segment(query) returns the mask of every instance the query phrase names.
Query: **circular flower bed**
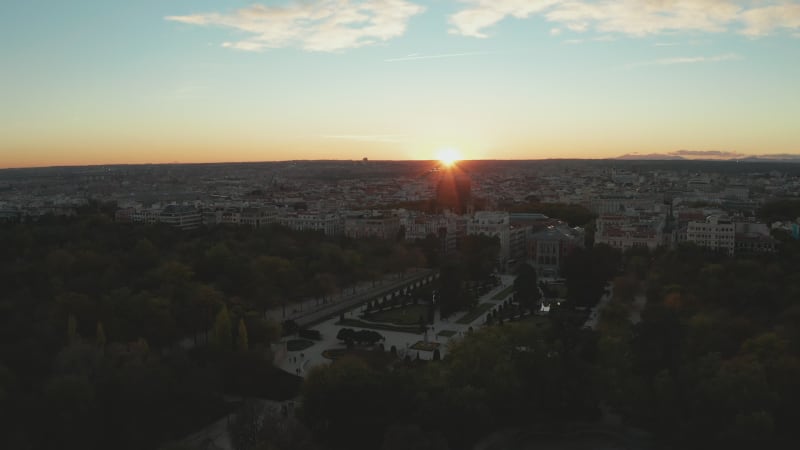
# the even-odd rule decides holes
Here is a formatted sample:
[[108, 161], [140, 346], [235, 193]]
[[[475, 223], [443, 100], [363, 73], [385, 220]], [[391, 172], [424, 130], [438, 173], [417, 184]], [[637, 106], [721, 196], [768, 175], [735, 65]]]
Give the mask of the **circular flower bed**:
[[428, 351], [432, 351], [439, 347], [440, 345], [439, 343], [433, 342], [429, 342], [419, 341], [410, 347], [410, 348], [414, 350]]
[[314, 342], [309, 340], [303, 339], [294, 339], [286, 342], [287, 351], [301, 351], [306, 349], [314, 345]]

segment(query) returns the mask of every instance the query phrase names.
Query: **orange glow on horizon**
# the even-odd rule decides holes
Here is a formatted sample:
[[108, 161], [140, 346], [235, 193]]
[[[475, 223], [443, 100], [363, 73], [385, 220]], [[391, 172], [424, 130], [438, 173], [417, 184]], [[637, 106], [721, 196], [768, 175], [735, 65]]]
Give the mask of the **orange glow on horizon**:
[[446, 148], [442, 148], [437, 151], [437, 158], [443, 165], [447, 167], [451, 167], [462, 158], [459, 150], [451, 147]]

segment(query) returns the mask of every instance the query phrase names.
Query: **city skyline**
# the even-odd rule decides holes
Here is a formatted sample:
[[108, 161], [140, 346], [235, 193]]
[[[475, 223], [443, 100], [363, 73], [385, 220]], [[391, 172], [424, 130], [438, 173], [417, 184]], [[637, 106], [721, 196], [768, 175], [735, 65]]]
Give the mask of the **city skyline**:
[[649, 1], [471, 0], [459, 1], [381, 0], [364, 1], [328, 0], [251, 2], [179, 0], [166, 3], [147, 0], [126, 5], [89, 1], [78, 4], [51, 1], [15, 2], [0, 19], [1, 55], [5, 63], [0, 78], [0, 167], [100, 164], [345, 159], [435, 159], [450, 147], [466, 159], [608, 158], [628, 154], [734, 158], [755, 155], [800, 153], [800, 16], [800, 1]]

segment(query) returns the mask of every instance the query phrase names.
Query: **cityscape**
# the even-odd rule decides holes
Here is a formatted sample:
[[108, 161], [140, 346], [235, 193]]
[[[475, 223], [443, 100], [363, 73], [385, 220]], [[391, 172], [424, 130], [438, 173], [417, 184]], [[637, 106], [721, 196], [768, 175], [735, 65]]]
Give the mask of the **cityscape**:
[[[68, 167], [0, 171], [0, 221], [25, 224], [45, 216], [72, 217], [91, 202], [113, 205], [115, 223], [164, 224], [185, 230], [226, 224], [256, 228], [277, 224], [296, 231], [315, 231], [333, 237], [421, 240], [432, 234], [439, 237], [445, 250], [454, 251], [459, 237], [482, 234], [499, 238], [498, 267], [508, 270], [517, 261], [531, 259], [539, 274], [556, 275], [563, 253], [545, 266], [537, 256], [538, 239], [558, 239], [560, 253], [593, 241], [625, 252], [633, 247], [672, 248], [686, 241], [733, 256], [737, 253], [773, 253], [777, 244], [770, 231], [779, 229], [798, 237], [797, 221], [763, 223], [755, 213], [770, 199], [800, 196], [800, 166], [772, 163], [631, 161], [626, 159], [591, 161], [467, 161], [448, 164], [438, 161], [298, 161], [277, 163]], [[591, 236], [587, 236], [582, 218], [572, 223], [545, 214], [547, 204], [573, 205], [595, 219]], [[539, 203], [541, 211], [521, 211]]]
[[[774, 283], [790, 281], [794, 269], [780, 269], [800, 252], [800, 165], [784, 162], [638, 160], [627, 158], [602, 160], [476, 161], [295, 161], [264, 163], [98, 166], [0, 170], [0, 224], [7, 254], [3, 271], [8, 289], [5, 329], [11, 337], [19, 324], [38, 321], [43, 327], [66, 327], [66, 339], [47, 331], [41, 343], [24, 351], [40, 354], [43, 346], [68, 345], [57, 354], [59, 381], [74, 383], [77, 375], [106, 384], [102, 358], [158, 367], [181, 353], [197, 363], [212, 364], [220, 382], [187, 391], [202, 407], [185, 423], [162, 419], [167, 428], [121, 414], [105, 425], [110, 431], [132, 423], [154, 430], [124, 445], [184, 449], [248, 448], [268, 442], [283, 442], [284, 448], [455, 448], [467, 445], [500, 448], [544, 445], [548, 448], [649, 448], [670, 444], [653, 425], [623, 418], [625, 403], [604, 406], [609, 391], [637, 381], [634, 374], [602, 375], [603, 370], [622, 371], [612, 357], [631, 345], [645, 345], [648, 326], [667, 326], [661, 314], [687, 314], [690, 333], [733, 326], [736, 308], [759, 308], [751, 283], [774, 294], [758, 317], [777, 304], [785, 305], [777, 330], [746, 339], [748, 331], [731, 342], [684, 343], [720, 349], [764, 345], [778, 353], [796, 338], [786, 320], [796, 287], [767, 288], [751, 277], [768, 276]], [[474, 347], [499, 332], [530, 333], [552, 343], [516, 336], [526, 345], [562, 346], [560, 339], [574, 339], [575, 351], [612, 352], [582, 361], [592, 370], [559, 375], [559, 382], [601, 383], [601, 388], [577, 389], [567, 406], [540, 405], [552, 418], [491, 432], [496, 425], [481, 419], [481, 433], [452, 435], [449, 429], [451, 410], [432, 428], [410, 422], [363, 430], [365, 418], [343, 418], [342, 432], [317, 430], [309, 401], [320, 415], [340, 404], [300, 386], [304, 379], [360, 400], [368, 385], [325, 385], [324, 376], [414, 376], [442, 364], [474, 364]], [[717, 307], [681, 305], [697, 294], [717, 298], [724, 291], [744, 302], [725, 314]], [[37, 319], [30, 308], [8, 309], [33, 297], [50, 304], [50, 317]], [[725, 288], [708, 285], [754, 264], [767, 264]], [[19, 371], [37, 370], [11, 347], [3, 351]], [[90, 431], [79, 427], [56, 435], [86, 445]], [[673, 268], [679, 273], [655, 275], [675, 258], [690, 258]], [[692, 282], [682, 271], [698, 263], [703, 269]], [[51, 445], [10, 433], [34, 448]], [[60, 406], [67, 411], [88, 401], [75, 398]], [[772, 319], [762, 317], [745, 328], [768, 326]], [[497, 358], [504, 344], [495, 343], [488, 357]], [[671, 341], [649, 343], [671, 353]], [[94, 437], [97, 446], [119, 439], [114, 437]], [[37, 287], [30, 285], [38, 274], [50, 279]], [[124, 395], [120, 386], [100, 395]], [[372, 407], [391, 408], [384, 397]], [[165, 394], [163, 402], [186, 404]], [[667, 284], [675, 276], [688, 286]], [[482, 377], [480, 365], [466, 370]], [[63, 396], [79, 387], [65, 384]]]
[[0, 450], [735, 450], [796, 448], [800, 438], [800, 22], [800, 0], [140, 0], [133, 2], [10, 1], [0, 18]]

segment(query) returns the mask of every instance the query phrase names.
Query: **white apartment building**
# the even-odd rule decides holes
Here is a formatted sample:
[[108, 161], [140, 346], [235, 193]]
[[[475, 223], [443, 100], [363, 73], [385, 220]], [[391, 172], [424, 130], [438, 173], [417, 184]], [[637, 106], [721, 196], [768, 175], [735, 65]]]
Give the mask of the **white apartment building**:
[[298, 212], [280, 216], [277, 221], [281, 224], [291, 229], [301, 231], [305, 230], [314, 231], [320, 231], [329, 236], [342, 234], [343, 230], [343, 222], [337, 214], [330, 213], [310, 212]]
[[154, 224], [159, 222], [160, 217], [161, 213], [161, 209], [156, 207], [151, 208], [143, 209], [136, 209], [130, 216], [132, 221], [138, 223]]
[[240, 217], [240, 224], [250, 226], [256, 228], [268, 225], [269, 224], [277, 222], [277, 210], [273, 207], [249, 207], [242, 210]]
[[596, 222], [597, 229], [595, 235], [595, 243], [608, 245], [619, 250], [624, 251], [634, 247], [646, 247], [653, 250], [664, 243], [664, 229], [666, 218], [665, 214], [642, 213], [630, 215], [601, 215]]
[[714, 250], [724, 251], [729, 255], [733, 255], [735, 248], [735, 226], [728, 216], [714, 215], [709, 217], [704, 221], [692, 221], [688, 223], [686, 235], [686, 241]]
[[395, 239], [400, 229], [400, 219], [396, 216], [388, 214], [363, 214], [359, 215], [346, 217], [344, 223], [344, 232], [347, 237], [353, 238], [376, 237], [382, 239]]
[[622, 214], [628, 211], [656, 211], [660, 209], [662, 199], [656, 196], [640, 196], [618, 195], [602, 195], [588, 201], [585, 206], [593, 212], [600, 215], [607, 214]]
[[467, 222], [467, 235], [479, 235], [481, 234], [492, 237], [498, 237], [500, 241], [500, 253], [499, 258], [501, 265], [506, 263], [510, 257], [511, 232], [510, 231], [510, 218], [508, 212], [492, 211], [480, 211], [475, 213]]
[[167, 205], [161, 212], [159, 219], [160, 222], [182, 229], [187, 230], [197, 228], [201, 225], [201, 221], [202, 217], [200, 211], [193, 206], [185, 205]]

